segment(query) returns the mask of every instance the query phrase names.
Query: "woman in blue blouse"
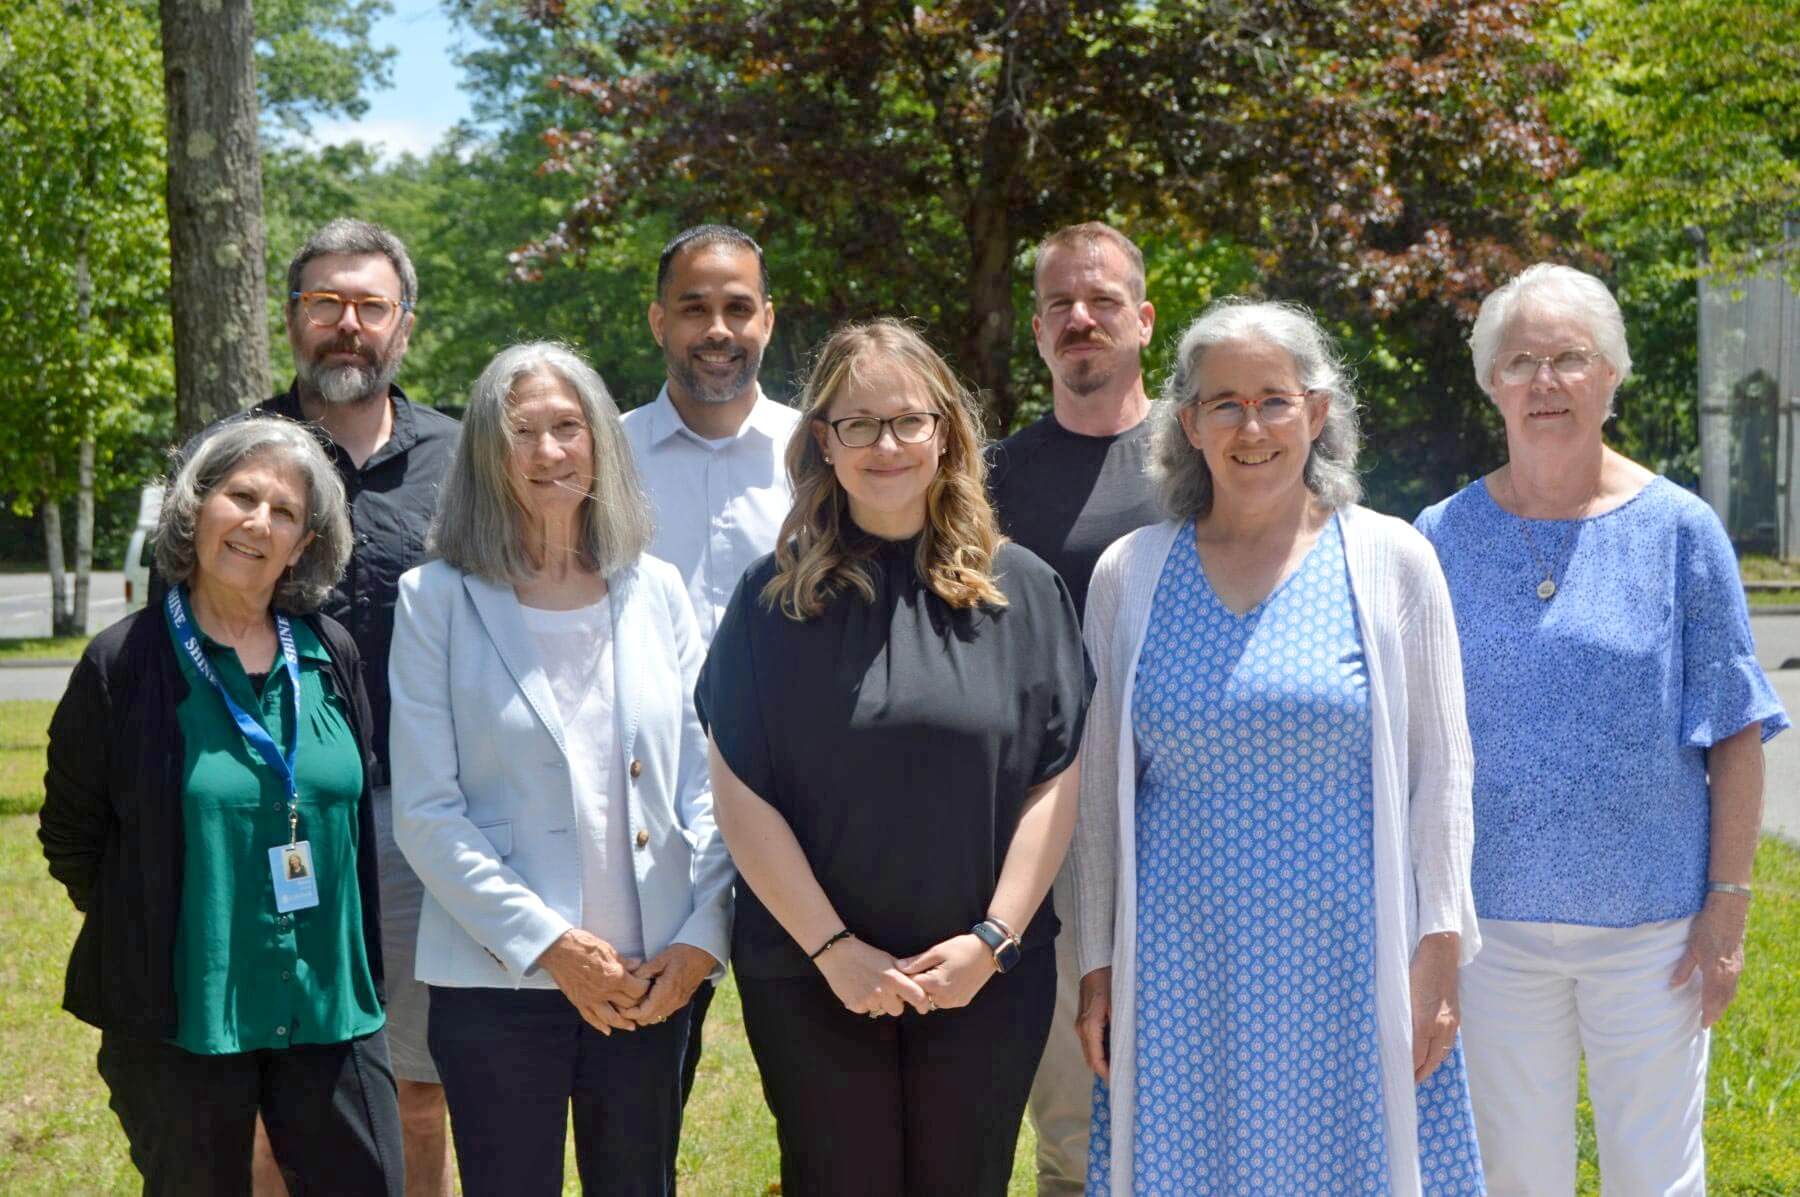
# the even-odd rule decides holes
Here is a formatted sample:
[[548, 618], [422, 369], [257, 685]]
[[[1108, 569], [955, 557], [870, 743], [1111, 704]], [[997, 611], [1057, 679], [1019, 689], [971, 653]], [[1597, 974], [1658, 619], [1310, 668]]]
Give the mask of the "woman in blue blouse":
[[1624, 1193], [1697, 1194], [1704, 1192], [1702, 1130], [1708, 1031], [1732, 1000], [1739, 974], [1763, 784], [1762, 742], [1789, 722], [1755, 659], [1735, 555], [1715, 515], [1699, 499], [1603, 445], [1602, 430], [1631, 362], [1619, 307], [1600, 280], [1571, 268], [1540, 263], [1484, 301], [1470, 343], [1479, 380], [1504, 419], [1509, 461], [1417, 519], [1439, 553], [1456, 607], [1475, 760], [1473, 884], [1484, 950], [1462, 974], [1463, 1032], [1484, 1168], [1491, 1195], [1571, 1193], [1575, 1185], [1574, 1111], [1579, 1061], [1585, 1054], [1604, 1185]]

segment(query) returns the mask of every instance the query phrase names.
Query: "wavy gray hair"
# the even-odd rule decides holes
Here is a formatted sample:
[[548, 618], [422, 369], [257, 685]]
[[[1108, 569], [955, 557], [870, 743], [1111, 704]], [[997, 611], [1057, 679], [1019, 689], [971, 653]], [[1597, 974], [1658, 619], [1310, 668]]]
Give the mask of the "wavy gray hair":
[[293, 568], [285, 571], [274, 592], [274, 605], [301, 614], [317, 610], [343, 574], [353, 548], [345, 488], [315, 433], [304, 425], [278, 416], [228, 420], [203, 440], [167, 485], [156, 534], [155, 561], [159, 574], [172, 585], [190, 583], [197, 569], [196, 533], [199, 510], [206, 500], [240, 468], [255, 459], [271, 458], [298, 471], [304, 482], [306, 509], [305, 527], [314, 536]]
[[1235, 341], [1258, 340], [1282, 349], [1293, 360], [1301, 387], [1327, 395], [1328, 407], [1323, 430], [1313, 442], [1304, 470], [1305, 485], [1329, 508], [1336, 509], [1358, 502], [1363, 490], [1355, 468], [1360, 446], [1358, 407], [1345, 367], [1332, 339], [1305, 307], [1291, 303], [1230, 298], [1213, 303], [1183, 331], [1163, 392], [1164, 404], [1155, 430], [1149, 470], [1166, 514], [1178, 520], [1206, 516], [1213, 502], [1213, 480], [1203, 455], [1190, 444], [1180, 421], [1181, 411], [1198, 401], [1204, 354], [1211, 348]]
[[447, 478], [428, 543], [442, 559], [464, 571], [496, 582], [515, 583], [529, 579], [539, 566], [529, 556], [525, 512], [508, 477], [511, 437], [508, 414], [513, 388], [522, 378], [540, 373], [558, 376], [574, 390], [586, 418], [593, 448], [593, 493], [583, 500], [578, 518], [577, 553], [585, 565], [607, 576], [635, 561], [648, 547], [652, 529], [648, 504], [624, 437], [619, 412], [599, 374], [569, 347], [551, 341], [522, 343], [504, 349], [488, 364], [472, 388], [457, 452]]
[[[1610, 289], [1598, 277], [1565, 265], [1543, 262], [1532, 265], [1483, 299], [1469, 341], [1478, 384], [1491, 397], [1493, 393], [1493, 368], [1503, 340], [1514, 319], [1525, 309], [1565, 323], [1592, 336], [1593, 346], [1616, 371], [1615, 389], [1629, 377], [1632, 364], [1622, 312]], [[1613, 409], [1609, 394], [1608, 413]]]

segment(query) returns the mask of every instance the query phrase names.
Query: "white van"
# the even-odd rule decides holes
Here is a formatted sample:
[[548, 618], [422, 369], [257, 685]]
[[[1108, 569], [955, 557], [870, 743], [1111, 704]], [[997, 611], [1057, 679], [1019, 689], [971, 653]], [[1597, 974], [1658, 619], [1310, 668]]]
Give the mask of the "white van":
[[162, 486], [152, 485], [142, 489], [136, 522], [126, 550], [123, 564], [125, 611], [129, 612], [142, 607], [147, 601], [155, 531], [159, 520], [164, 491]]

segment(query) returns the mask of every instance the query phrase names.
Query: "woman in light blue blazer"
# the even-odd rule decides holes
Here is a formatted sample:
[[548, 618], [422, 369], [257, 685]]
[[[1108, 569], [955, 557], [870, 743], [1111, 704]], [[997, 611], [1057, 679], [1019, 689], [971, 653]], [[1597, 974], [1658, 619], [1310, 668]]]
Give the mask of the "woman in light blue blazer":
[[704, 650], [677, 570], [644, 554], [650, 521], [613, 404], [599, 376], [571, 350], [538, 342], [503, 350], [477, 380], [432, 535], [437, 560], [402, 576], [390, 664], [395, 839], [426, 887], [415, 973], [432, 988], [428, 1042], [444, 1083], [464, 1193], [560, 1194], [566, 1123], [573, 1103], [578, 1166], [585, 1192], [668, 1195], [681, 1117], [679, 1085], [690, 999], [701, 980], [721, 974], [729, 937], [733, 867], [714, 823], [705, 746], [691, 699]]

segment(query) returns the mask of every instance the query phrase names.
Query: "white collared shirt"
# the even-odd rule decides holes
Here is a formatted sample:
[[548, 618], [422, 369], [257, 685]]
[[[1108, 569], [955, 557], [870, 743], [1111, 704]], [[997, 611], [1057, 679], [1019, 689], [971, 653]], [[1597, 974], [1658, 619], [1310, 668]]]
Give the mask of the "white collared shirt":
[[708, 645], [741, 575], [755, 560], [774, 549], [779, 530], [792, 502], [784, 460], [790, 439], [801, 420], [800, 412], [766, 397], [759, 388], [756, 402], [735, 436], [710, 442], [689, 429], [671, 401], [666, 384], [654, 402], [623, 416], [626, 439], [652, 505], [656, 528], [649, 553], [675, 565], [685, 581], [702, 636]]

